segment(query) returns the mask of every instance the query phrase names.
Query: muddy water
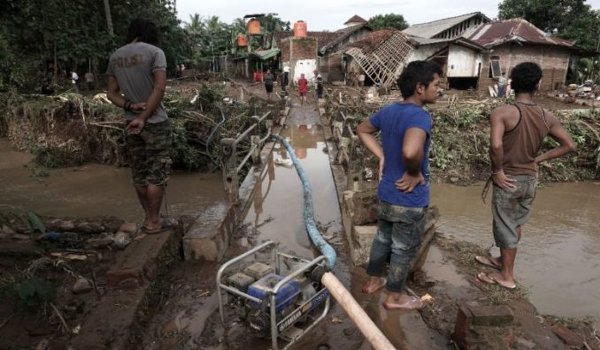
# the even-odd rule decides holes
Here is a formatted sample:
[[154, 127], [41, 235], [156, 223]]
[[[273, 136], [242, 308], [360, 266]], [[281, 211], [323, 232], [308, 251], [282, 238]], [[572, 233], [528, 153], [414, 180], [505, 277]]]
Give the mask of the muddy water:
[[[600, 247], [600, 184], [596, 182], [554, 184], [546, 185], [538, 189], [532, 216], [528, 224], [524, 226], [516, 263], [516, 278], [529, 289], [531, 300], [540, 313], [571, 317], [582, 317], [588, 315], [600, 320], [600, 259], [598, 255]], [[434, 185], [432, 191], [432, 202], [440, 208], [441, 218], [440, 231], [454, 236], [458, 239], [470, 241], [488, 248], [493, 242], [491, 231], [490, 195], [484, 205], [480, 198], [482, 185], [464, 187], [449, 185]]]
[[[21, 208], [34, 211], [42, 215], [84, 217], [100, 215], [113, 215], [134, 222], [141, 222], [143, 215], [131, 184], [129, 168], [118, 168], [96, 164], [87, 164], [81, 167], [50, 170], [48, 177], [33, 177], [30, 167], [31, 156], [26, 153], [13, 151], [6, 139], [0, 139], [0, 209]], [[205, 209], [224, 202], [224, 192], [220, 174], [203, 174], [178, 172], [172, 175], [167, 191], [167, 213], [176, 217], [183, 215], [197, 216]]]

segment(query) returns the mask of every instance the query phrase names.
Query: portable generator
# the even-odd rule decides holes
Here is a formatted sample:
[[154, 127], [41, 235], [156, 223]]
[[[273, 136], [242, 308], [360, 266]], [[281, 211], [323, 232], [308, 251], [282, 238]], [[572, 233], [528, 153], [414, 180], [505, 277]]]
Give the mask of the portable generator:
[[241, 307], [244, 311], [242, 318], [256, 336], [266, 338], [270, 337], [272, 342], [272, 350], [286, 349], [311, 329], [326, 316], [330, 306], [330, 296], [328, 290], [321, 284], [318, 271], [326, 270], [326, 258], [321, 256], [313, 260], [308, 260], [278, 251], [278, 242], [268, 241], [233, 259], [222, 265], [217, 274], [217, 291], [221, 321], [225, 324], [224, 306]]

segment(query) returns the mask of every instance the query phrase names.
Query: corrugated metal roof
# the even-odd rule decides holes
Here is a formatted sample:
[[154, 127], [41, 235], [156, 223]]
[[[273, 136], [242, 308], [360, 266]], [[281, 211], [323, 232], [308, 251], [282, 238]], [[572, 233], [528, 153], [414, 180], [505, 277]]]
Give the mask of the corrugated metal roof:
[[271, 48], [273, 49], [260, 50], [256, 50], [250, 53], [250, 55], [256, 56], [258, 58], [262, 60], [266, 60], [274, 57], [280, 53], [280, 50], [277, 48]]
[[463, 37], [476, 42], [488, 48], [502, 44], [510, 41], [546, 45], [560, 46], [573, 48], [575, 43], [559, 38], [550, 36], [524, 19], [520, 18], [515, 18], [481, 25], [471, 29], [463, 34]]
[[438, 20], [430, 22], [422, 23], [413, 25], [403, 30], [403, 33], [414, 36], [425, 38], [431, 38], [436, 35], [461, 23], [473, 17], [478, 16], [483, 16], [483, 18], [489, 20], [485, 15], [480, 12], [474, 12], [467, 14]]

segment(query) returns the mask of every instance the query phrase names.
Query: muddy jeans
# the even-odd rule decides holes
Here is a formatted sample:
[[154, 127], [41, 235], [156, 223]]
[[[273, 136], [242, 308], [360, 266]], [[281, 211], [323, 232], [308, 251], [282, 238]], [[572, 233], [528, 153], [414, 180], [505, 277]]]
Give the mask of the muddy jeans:
[[371, 276], [382, 276], [386, 264], [389, 258], [390, 263], [386, 286], [389, 291], [396, 292], [402, 292], [409, 270], [411, 261], [415, 256], [420, 244], [425, 225], [425, 214], [426, 208], [413, 208], [393, 205], [380, 201], [379, 210], [378, 231], [371, 248], [367, 272]]

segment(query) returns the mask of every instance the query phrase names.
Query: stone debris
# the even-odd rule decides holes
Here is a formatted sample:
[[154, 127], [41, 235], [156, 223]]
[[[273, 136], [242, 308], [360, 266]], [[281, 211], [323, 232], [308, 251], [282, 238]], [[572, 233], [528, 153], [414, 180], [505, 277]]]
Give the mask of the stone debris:
[[87, 293], [93, 290], [93, 286], [92, 282], [85, 278], [81, 277], [75, 282], [75, 283], [72, 288], [72, 292], [75, 294], [82, 294]]
[[123, 249], [128, 245], [130, 244], [132, 240], [131, 236], [127, 233], [123, 232], [117, 232], [112, 238], [112, 245], [119, 249]]

